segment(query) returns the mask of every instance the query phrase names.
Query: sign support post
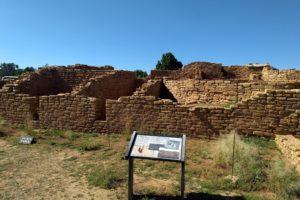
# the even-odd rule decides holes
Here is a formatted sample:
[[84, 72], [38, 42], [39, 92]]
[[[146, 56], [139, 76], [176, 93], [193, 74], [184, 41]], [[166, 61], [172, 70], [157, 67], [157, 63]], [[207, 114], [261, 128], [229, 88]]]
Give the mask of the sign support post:
[[185, 134], [181, 137], [162, 136], [156, 135], [141, 134], [134, 131], [130, 140], [127, 151], [125, 157], [128, 161], [128, 200], [134, 200], [133, 189], [133, 184], [134, 180], [133, 176], [134, 168], [134, 158], [141, 159], [157, 160], [164, 161], [177, 162], [181, 163], [181, 178], [180, 182], [181, 188], [181, 200], [184, 200], [185, 186], [185, 145], [186, 139]]
[[185, 162], [181, 162], [181, 200], [184, 200], [185, 186]]
[[133, 169], [134, 167], [133, 165], [134, 161], [133, 163], [133, 158], [131, 158], [129, 159], [128, 178], [128, 200], [133, 200]]

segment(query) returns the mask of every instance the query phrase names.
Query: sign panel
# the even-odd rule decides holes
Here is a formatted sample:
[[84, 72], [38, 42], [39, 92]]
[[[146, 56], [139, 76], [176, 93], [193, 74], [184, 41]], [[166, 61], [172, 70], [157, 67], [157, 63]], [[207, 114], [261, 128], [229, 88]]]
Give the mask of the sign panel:
[[183, 146], [183, 138], [181, 137], [174, 137], [160, 136], [148, 135], [138, 134], [134, 134], [133, 137], [132, 143], [130, 148], [130, 152], [128, 152], [128, 157], [144, 158], [162, 160], [167, 160], [182, 161], [182, 156], [183, 156], [182, 152]]
[[35, 139], [31, 136], [27, 135], [23, 136], [20, 138], [20, 139], [19, 143], [22, 144], [32, 144], [34, 140]]

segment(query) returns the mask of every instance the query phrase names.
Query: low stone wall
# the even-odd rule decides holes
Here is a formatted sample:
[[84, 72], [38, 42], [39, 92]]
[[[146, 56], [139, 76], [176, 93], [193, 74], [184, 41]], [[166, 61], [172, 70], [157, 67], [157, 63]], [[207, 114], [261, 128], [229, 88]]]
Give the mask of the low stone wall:
[[299, 174], [300, 172], [300, 139], [295, 137], [291, 135], [276, 135], [275, 140], [276, 143], [283, 154], [295, 165], [298, 170]]
[[295, 124], [293, 120], [282, 120], [286, 119], [300, 109], [300, 90], [277, 90], [275, 91], [268, 91], [255, 97], [241, 102], [229, 109], [223, 108], [192, 108], [180, 105], [169, 100], [160, 100], [150, 96], [141, 96], [122, 97], [117, 100], [107, 100], [106, 107], [107, 121], [112, 132], [122, 132], [130, 127], [139, 128], [141, 127], [148, 130], [154, 130], [160, 132], [174, 132], [185, 133], [194, 136], [211, 136], [236, 130], [239, 133], [248, 135], [273, 136], [282, 129], [288, 129], [291, 125], [295, 126], [292, 134], [296, 135], [300, 133], [299, 123]]
[[248, 99], [258, 93], [263, 92], [267, 89], [296, 89], [300, 88], [300, 82], [281, 82], [277, 83], [271, 82], [244, 82], [224, 80], [216, 80], [204, 81], [192, 79], [182, 80], [171, 80], [165, 79], [164, 83], [166, 86], [172, 93], [177, 100], [179, 102], [183, 104], [208, 104], [217, 105], [229, 103], [236, 103], [236, 102]]
[[166, 77], [172, 78], [176, 78], [178, 75], [180, 71], [181, 70], [151, 70], [150, 77], [152, 79], [160, 79]]
[[299, 81], [300, 79], [300, 70], [295, 70], [291, 69], [287, 70], [275, 70], [264, 68], [262, 72], [262, 79], [265, 81], [273, 82], [284, 81], [288, 82], [291, 81]]
[[4, 118], [6, 120], [12, 123], [19, 124], [24, 124], [25, 120], [33, 118], [36, 118], [37, 108], [38, 101], [37, 97], [32, 97], [26, 94], [18, 94], [12, 93], [0, 92], [0, 116]]
[[195, 136], [199, 135], [206, 136], [212, 136], [213, 134], [209, 127], [206, 125], [205, 121], [201, 120], [201, 114], [186, 107], [183, 107], [169, 100], [158, 100], [152, 96], [138, 96], [134, 97], [122, 97], [117, 100], [107, 100], [106, 104], [107, 112], [107, 122], [111, 132], [123, 132], [127, 130], [141, 129], [146, 130], [152, 130], [158, 132], [181, 133], [186, 133], [191, 136]]
[[39, 100], [38, 113], [39, 117], [38, 121], [41, 128], [51, 128], [68, 129], [76, 131], [85, 132], [94, 132], [98, 131], [96, 127], [94, 127], [94, 122], [96, 121], [99, 110], [97, 98], [83, 96], [79, 95], [63, 94], [58, 94], [60, 95], [40, 96]]

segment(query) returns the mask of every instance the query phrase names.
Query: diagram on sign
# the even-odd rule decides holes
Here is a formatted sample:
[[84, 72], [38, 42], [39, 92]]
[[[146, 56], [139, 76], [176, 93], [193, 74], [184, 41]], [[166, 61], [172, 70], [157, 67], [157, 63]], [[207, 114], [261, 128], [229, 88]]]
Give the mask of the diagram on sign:
[[182, 138], [170, 137], [153, 136], [145, 135], [137, 135], [133, 148], [131, 152], [131, 156], [137, 157], [154, 158], [159, 159], [163, 159], [180, 160], [181, 158]]

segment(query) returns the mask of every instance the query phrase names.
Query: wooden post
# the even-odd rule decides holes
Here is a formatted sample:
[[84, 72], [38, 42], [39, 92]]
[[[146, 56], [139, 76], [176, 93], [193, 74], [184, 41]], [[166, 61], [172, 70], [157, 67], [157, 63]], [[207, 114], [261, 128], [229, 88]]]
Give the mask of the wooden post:
[[129, 158], [128, 175], [128, 200], [133, 200], [133, 171], [134, 165], [133, 167], [134, 161], [133, 163], [133, 158]]
[[185, 162], [181, 162], [181, 200], [184, 200], [185, 186]]

